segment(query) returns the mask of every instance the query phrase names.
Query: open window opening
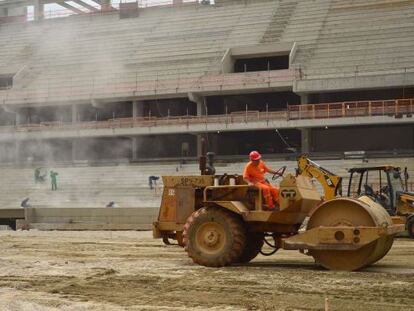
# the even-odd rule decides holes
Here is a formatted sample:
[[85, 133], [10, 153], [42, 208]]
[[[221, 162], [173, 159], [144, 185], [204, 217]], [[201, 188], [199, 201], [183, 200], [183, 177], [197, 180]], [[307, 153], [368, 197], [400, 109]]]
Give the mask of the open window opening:
[[262, 44], [245, 46], [229, 48], [224, 55], [222, 59], [222, 73], [229, 73], [252, 72], [263, 71], [284, 70], [289, 69], [290, 65], [294, 59], [297, 50], [296, 43], [286, 42], [279, 42], [281, 43], [266, 44]]
[[3, 89], [8, 89], [12, 88], [13, 84], [13, 75], [0, 75], [0, 90]]
[[276, 70], [289, 69], [289, 55], [282, 55], [280, 56], [261, 57], [255, 58], [250, 58], [244, 59], [246, 58], [238, 59], [236, 60], [234, 66], [234, 72], [248, 72], [259, 71]]

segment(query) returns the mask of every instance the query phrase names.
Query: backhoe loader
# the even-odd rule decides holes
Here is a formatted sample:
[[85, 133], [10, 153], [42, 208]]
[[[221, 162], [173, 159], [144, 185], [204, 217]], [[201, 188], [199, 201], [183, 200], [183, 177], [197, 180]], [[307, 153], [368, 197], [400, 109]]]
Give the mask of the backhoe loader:
[[[401, 174], [401, 168], [390, 165], [384, 165], [382, 166], [364, 167], [352, 168], [347, 171], [350, 173], [347, 193], [347, 197], [358, 197], [362, 195], [368, 196], [383, 207], [393, 218], [394, 222], [401, 223], [406, 225], [406, 229], [410, 237], [414, 239], [414, 193], [408, 191], [408, 176], [407, 169], [404, 170], [404, 183]], [[297, 174], [316, 179], [322, 185], [326, 201], [342, 195], [342, 178], [329, 171], [310, 159], [305, 155], [301, 155], [298, 159], [298, 165]]]

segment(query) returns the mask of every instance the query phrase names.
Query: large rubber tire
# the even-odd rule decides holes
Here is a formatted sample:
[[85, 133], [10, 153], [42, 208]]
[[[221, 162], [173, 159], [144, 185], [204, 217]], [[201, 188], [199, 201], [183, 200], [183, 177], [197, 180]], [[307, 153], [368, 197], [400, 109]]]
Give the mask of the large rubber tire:
[[409, 236], [412, 239], [414, 239], [414, 216], [411, 216], [408, 220], [406, 226]]
[[185, 250], [195, 263], [209, 267], [223, 267], [238, 262], [246, 244], [246, 232], [245, 227], [241, 219], [236, 215], [228, 211], [215, 207], [209, 208], [202, 208], [196, 211], [188, 218], [183, 230], [183, 241], [185, 246]]
[[240, 263], [247, 263], [254, 259], [260, 252], [264, 244], [264, 237], [263, 233], [248, 232], [247, 235], [246, 241], [246, 245], [238, 261]]

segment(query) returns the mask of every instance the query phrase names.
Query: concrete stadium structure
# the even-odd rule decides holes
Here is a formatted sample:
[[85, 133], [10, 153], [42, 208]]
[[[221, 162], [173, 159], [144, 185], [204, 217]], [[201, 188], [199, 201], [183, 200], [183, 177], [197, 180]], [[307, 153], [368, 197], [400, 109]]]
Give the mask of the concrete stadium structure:
[[[347, 0], [300, 1], [296, 0], [216, 0], [213, 5], [206, 1], [173, 1], [168, 5], [145, 7], [133, 2], [116, 6], [107, 1], [95, 1], [96, 7], [81, 1], [74, 1], [83, 8], [72, 6], [64, 1], [25, 0], [17, 1], [2, 0], [0, 5], [0, 161], [2, 165], [60, 165], [71, 166], [110, 161], [125, 164], [122, 173], [104, 176], [116, 180], [129, 179], [128, 186], [114, 185], [112, 190], [118, 189], [123, 206], [134, 206], [134, 200], [141, 200], [146, 207], [155, 205], [147, 186], [147, 175], [176, 171], [179, 159], [193, 159], [207, 149], [213, 151], [221, 158], [238, 159], [252, 149], [284, 158], [304, 152], [327, 158], [343, 158], [349, 155], [365, 157], [403, 157], [399, 162], [414, 168], [411, 157], [414, 152], [414, 128], [412, 116], [414, 108], [414, 1], [392, 0], [369, 0], [362, 2]], [[82, 175], [86, 175], [84, 186], [104, 178], [96, 168], [82, 167], [76, 172], [62, 168], [69, 180], [82, 181]], [[46, 18], [43, 5], [56, 2], [71, 11], [70, 16], [59, 18]], [[79, 196], [85, 198], [108, 192], [90, 206], [100, 206], [116, 196], [107, 185]], [[154, 162], [168, 159], [161, 172], [155, 165], [147, 169], [131, 164], [144, 160]], [[83, 204], [70, 193], [81, 190], [83, 184], [79, 181], [78, 187], [72, 187], [65, 205], [59, 197], [62, 206]], [[29, 183], [31, 171], [10, 169], [9, 177], [24, 175]], [[42, 205], [51, 205], [52, 197], [40, 193], [37, 202]], [[34, 6], [34, 21], [27, 21], [27, 6]], [[135, 187], [146, 189], [142, 194], [128, 195]], [[20, 196], [31, 194], [35, 191], [28, 186]], [[136, 171], [135, 182], [127, 174]], [[1, 191], [7, 196], [8, 186]]]

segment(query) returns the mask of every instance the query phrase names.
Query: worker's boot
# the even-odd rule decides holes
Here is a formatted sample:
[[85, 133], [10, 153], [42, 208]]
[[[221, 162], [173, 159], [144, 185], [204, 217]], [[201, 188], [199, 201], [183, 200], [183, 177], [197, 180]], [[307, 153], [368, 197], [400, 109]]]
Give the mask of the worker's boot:
[[262, 206], [262, 210], [267, 211], [275, 211], [275, 207], [272, 203], [272, 205], [267, 204], [263, 204]]
[[262, 205], [262, 209], [265, 211], [274, 211], [274, 205], [273, 200], [269, 197], [265, 197], [265, 199], [266, 203]]

